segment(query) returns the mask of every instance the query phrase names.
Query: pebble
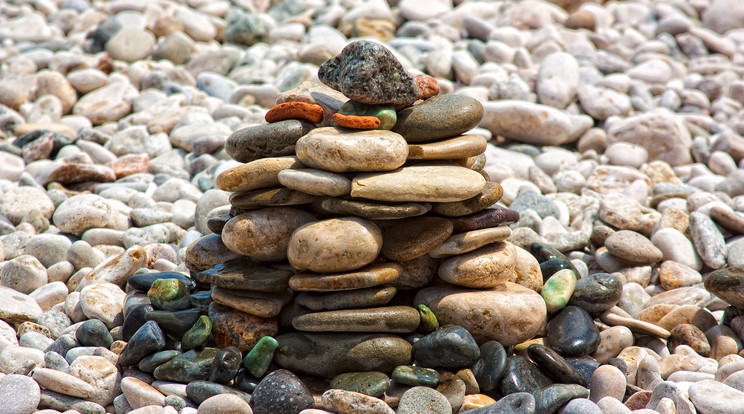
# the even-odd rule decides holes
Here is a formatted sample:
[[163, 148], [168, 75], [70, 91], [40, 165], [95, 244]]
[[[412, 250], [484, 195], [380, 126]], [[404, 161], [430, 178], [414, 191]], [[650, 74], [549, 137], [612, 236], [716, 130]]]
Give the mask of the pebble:
[[293, 413], [301, 411], [305, 409], [314, 407], [314, 402], [313, 397], [306, 385], [296, 376], [286, 370], [277, 370], [267, 375], [258, 385], [251, 395], [251, 407], [254, 413]]

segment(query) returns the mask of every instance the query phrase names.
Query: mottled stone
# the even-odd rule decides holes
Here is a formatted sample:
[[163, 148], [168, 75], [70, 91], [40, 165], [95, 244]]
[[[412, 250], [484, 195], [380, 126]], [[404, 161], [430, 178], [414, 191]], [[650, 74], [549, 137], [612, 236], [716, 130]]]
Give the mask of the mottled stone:
[[278, 342], [270, 336], [265, 336], [258, 341], [258, 342], [248, 353], [243, 360], [242, 364], [254, 377], [259, 378], [265, 374], [273, 358], [275, 351], [278, 346]]
[[196, 274], [196, 280], [202, 283], [211, 284], [224, 289], [247, 290], [261, 292], [284, 292], [288, 286], [289, 278], [294, 274], [290, 270], [266, 265], [249, 258], [242, 257], [236, 259], [228, 260], [209, 269]]
[[216, 342], [218, 347], [223, 348], [229, 346], [235, 346], [243, 352], [247, 352], [264, 336], [273, 336], [277, 334], [278, 330], [278, 323], [276, 319], [272, 318], [262, 318], [247, 314], [213, 302], [209, 308], [209, 318], [212, 322], [212, 333]]
[[739, 308], [744, 308], [744, 265], [740, 265], [714, 271], [709, 274], [705, 279], [705, 289], [719, 297], [730, 304]]
[[391, 104], [399, 108], [403, 108], [414, 102], [419, 97], [418, 84], [403, 68], [400, 63], [386, 47], [381, 44], [368, 41], [356, 41], [347, 45], [339, 55], [323, 63], [318, 70], [318, 78], [325, 84], [341, 92], [346, 96], [353, 100], [368, 104]]
[[153, 373], [155, 378], [162, 381], [169, 381], [182, 382], [186, 383], [197, 380], [204, 380], [208, 378], [211, 365], [219, 350], [215, 348], [205, 348], [201, 351], [191, 350], [184, 353], [157, 367]]
[[295, 303], [314, 311], [363, 308], [375, 306], [382, 306], [386, 304], [393, 298], [397, 291], [396, 287], [371, 287], [363, 289], [357, 289], [349, 291], [335, 292], [327, 294], [319, 294], [301, 293], [295, 296]]

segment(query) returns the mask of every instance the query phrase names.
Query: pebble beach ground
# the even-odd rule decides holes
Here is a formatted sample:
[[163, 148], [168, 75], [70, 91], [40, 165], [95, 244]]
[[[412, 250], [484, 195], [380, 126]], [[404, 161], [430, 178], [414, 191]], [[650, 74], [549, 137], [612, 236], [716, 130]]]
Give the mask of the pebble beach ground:
[[738, 0], [584, 1], [319, 0], [147, 1], [35, 0], [0, 2], [0, 414], [63, 413], [403, 413], [740, 413], [744, 404], [744, 11]]

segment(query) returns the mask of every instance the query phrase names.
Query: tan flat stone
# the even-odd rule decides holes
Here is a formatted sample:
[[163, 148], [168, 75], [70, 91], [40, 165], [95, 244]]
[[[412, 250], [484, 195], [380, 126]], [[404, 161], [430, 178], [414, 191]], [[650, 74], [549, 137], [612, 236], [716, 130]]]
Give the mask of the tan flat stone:
[[214, 301], [229, 307], [258, 317], [269, 318], [277, 316], [283, 306], [293, 298], [291, 292], [276, 293], [230, 290], [214, 287], [211, 292], [211, 296]]
[[505, 226], [501, 227], [494, 227], [476, 230], [452, 235], [444, 242], [429, 252], [429, 256], [436, 258], [443, 258], [467, 253], [489, 244], [506, 240], [511, 234], [510, 228]]
[[476, 288], [490, 288], [511, 280], [514, 276], [517, 253], [513, 245], [508, 242], [498, 242], [480, 248], [469, 253], [453, 257], [447, 260], [440, 265], [438, 272], [439, 277], [446, 282], [460, 286]]
[[408, 145], [408, 159], [427, 160], [452, 159], [474, 157], [484, 152], [487, 147], [487, 141], [483, 136], [477, 135], [464, 135], [431, 143], [421, 144], [414, 144]]
[[351, 180], [343, 175], [326, 171], [314, 169], [288, 169], [279, 172], [278, 177], [280, 184], [291, 189], [314, 195], [340, 196], [348, 195], [351, 189]]
[[487, 181], [482, 191], [477, 195], [466, 200], [446, 203], [437, 203], [433, 205], [432, 211], [437, 214], [450, 217], [457, 217], [472, 214], [483, 210], [495, 204], [503, 195], [503, 189], [500, 184], [491, 181]]
[[391, 307], [385, 307], [361, 309], [338, 310], [305, 314], [294, 318], [292, 324], [295, 329], [308, 332], [373, 332], [396, 333], [407, 333], [412, 332], [419, 326], [420, 318], [418, 311], [412, 307], [404, 306], [395, 306]]
[[230, 195], [230, 204], [235, 207], [244, 209], [259, 208], [269, 206], [289, 206], [307, 204], [315, 200], [317, 196], [283, 187], [278, 188], [262, 189], [253, 191], [243, 192], [236, 192]]
[[295, 275], [290, 278], [289, 285], [292, 290], [302, 292], [328, 292], [350, 290], [365, 288], [395, 282], [403, 270], [400, 265], [393, 263], [377, 263], [354, 272], [324, 275], [315, 273], [303, 273]]
[[380, 130], [358, 131], [342, 128], [324, 127], [314, 129], [298, 140], [295, 148], [297, 156], [303, 163], [311, 167], [336, 172], [359, 171], [389, 171], [397, 168], [404, 164], [408, 154], [408, 147], [404, 138], [400, 135], [390, 131]]
[[361, 174], [352, 180], [351, 196], [382, 201], [404, 202], [408, 201], [419, 202], [449, 202], [466, 200], [479, 194], [486, 184], [486, 180], [481, 174], [463, 167], [448, 165], [436, 165], [423, 164], [405, 167], [389, 172]]
[[336, 292], [325, 294], [299, 293], [295, 298], [295, 303], [304, 306], [313, 311], [322, 311], [343, 309], [362, 308], [385, 305], [393, 298], [397, 291], [396, 287], [370, 287], [370, 288], [348, 291]]
[[226, 170], [219, 175], [215, 182], [216, 186], [221, 190], [231, 192], [256, 190], [262, 188], [275, 187], [281, 185], [278, 176], [278, 172], [288, 169], [297, 169], [305, 167], [296, 156], [288, 156], [286, 157], [273, 157], [265, 158], [249, 162]]
[[290, 238], [287, 249], [287, 257], [291, 265], [298, 270], [307, 270], [324, 273], [350, 271], [363, 267], [376, 259], [382, 247], [383, 242], [382, 233], [376, 224], [371, 221], [356, 217], [342, 217], [309, 223], [296, 229]]

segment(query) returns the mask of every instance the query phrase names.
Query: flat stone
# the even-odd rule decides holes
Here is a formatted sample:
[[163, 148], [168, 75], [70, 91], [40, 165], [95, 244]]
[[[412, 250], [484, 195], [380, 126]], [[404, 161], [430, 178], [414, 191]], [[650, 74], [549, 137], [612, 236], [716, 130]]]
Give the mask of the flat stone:
[[202, 237], [189, 245], [186, 251], [186, 255], [185, 259], [187, 268], [196, 272], [209, 269], [223, 262], [241, 257], [241, 255], [230, 250], [222, 241], [221, 235], [217, 234], [211, 234]]
[[352, 180], [351, 196], [381, 201], [447, 202], [460, 201], [476, 196], [484, 187], [486, 182], [482, 175], [467, 168], [454, 166], [421, 164], [402, 168], [389, 172], [360, 174]]
[[222, 232], [222, 239], [226, 247], [235, 252], [262, 261], [278, 261], [287, 259], [287, 249], [290, 241], [290, 237], [295, 230], [304, 224], [314, 221], [314, 217], [308, 213], [293, 207], [275, 207], [256, 210], [241, 214], [228, 221]]
[[375, 306], [382, 306], [388, 303], [393, 298], [397, 291], [396, 287], [373, 287], [369, 288], [323, 294], [299, 293], [295, 298], [295, 303], [306, 307], [311, 310], [316, 311], [363, 308]]
[[408, 159], [427, 160], [454, 159], [472, 157], [481, 154], [486, 150], [487, 142], [485, 138], [479, 135], [465, 135], [431, 143], [419, 144], [408, 144]]
[[305, 224], [297, 228], [290, 238], [287, 249], [287, 257], [291, 265], [298, 270], [307, 270], [324, 273], [349, 271], [363, 267], [376, 259], [382, 247], [383, 237], [378, 227], [371, 221], [354, 217], [331, 219]]
[[727, 250], [723, 236], [718, 229], [710, 217], [700, 212], [691, 212], [690, 219], [689, 233], [696, 250], [705, 264], [714, 269], [718, 269], [726, 266], [726, 256]]
[[295, 151], [295, 145], [297, 141], [315, 127], [312, 123], [300, 120], [286, 120], [278, 122], [236, 130], [226, 141], [225, 150], [234, 160], [244, 163], [255, 160], [268, 157], [276, 157], [286, 155], [293, 155]]
[[385, 373], [370, 371], [372, 372], [352, 372], [340, 374], [332, 379], [330, 383], [331, 388], [341, 389], [349, 391], [358, 392], [375, 397], [381, 397], [390, 386], [392, 382], [390, 378]]
[[316, 124], [321, 122], [323, 119], [323, 109], [320, 105], [303, 102], [285, 102], [276, 105], [267, 112], [265, 116], [265, 120], [270, 123], [277, 122], [288, 119], [302, 119]]
[[421, 103], [398, 112], [398, 119], [393, 131], [403, 135], [409, 143], [415, 143], [432, 141], [455, 137], [476, 127], [483, 117], [484, 109], [482, 105], [478, 100], [462, 95], [445, 94], [432, 97]]
[[220, 190], [231, 192], [246, 191], [279, 186], [280, 182], [278, 175], [281, 171], [291, 169], [298, 169], [304, 166], [296, 156], [288, 156], [286, 157], [268, 157], [249, 162], [226, 170], [217, 176], [215, 184]]
[[89, 399], [96, 390], [91, 385], [86, 382], [67, 373], [46, 368], [38, 367], [33, 370], [33, 379], [42, 387], [49, 390], [74, 397], [85, 399]]
[[324, 274], [302, 273], [295, 275], [290, 278], [289, 285], [292, 290], [302, 292], [327, 292], [353, 290], [382, 285], [395, 282], [401, 274], [403, 270], [400, 265], [393, 263], [380, 263], [371, 265], [353, 272], [336, 274]]
[[153, 375], [156, 379], [163, 381], [173, 381], [186, 383], [197, 380], [204, 380], [208, 378], [211, 365], [219, 350], [216, 348], [210, 348], [206, 347], [200, 351], [191, 350], [180, 355], [161, 365], [154, 370]]
[[706, 414], [720, 413], [721, 414], [732, 414], [736, 413], [744, 402], [744, 393], [736, 389], [719, 382], [711, 380], [704, 380], [692, 384], [689, 389], [689, 395], [690, 399], [699, 413]]
[[432, 211], [437, 214], [450, 217], [463, 216], [479, 212], [495, 204], [503, 196], [503, 188], [497, 183], [488, 181], [482, 191], [477, 195], [466, 200], [456, 202], [442, 203], [437, 203], [433, 205]]
[[297, 332], [280, 335], [276, 338], [279, 343], [274, 360], [278, 365], [293, 372], [328, 378], [332, 378], [345, 372], [378, 371], [389, 375], [395, 367], [411, 363], [411, 345], [406, 341], [394, 335], [374, 334], [320, 333], [307, 333]]
[[413, 103], [419, 97], [418, 84], [404, 69], [400, 63], [388, 49], [381, 44], [369, 41], [356, 41], [347, 45], [339, 55], [323, 63], [318, 70], [318, 78], [325, 84], [341, 92], [350, 99], [367, 104], [391, 104], [399, 108], [403, 108]]
[[405, 306], [394, 306], [363, 309], [339, 310], [311, 313], [299, 316], [293, 319], [292, 324], [295, 329], [307, 332], [359, 332], [404, 333], [413, 332], [419, 325], [420, 320], [418, 312], [413, 308]]
[[396, 204], [392, 203], [386, 204], [357, 200], [349, 200], [334, 198], [327, 198], [322, 201], [320, 205], [323, 210], [330, 213], [345, 215], [354, 215], [369, 219], [378, 220], [385, 220], [398, 219], [423, 215], [431, 210], [431, 204], [427, 203], [402, 203]]
[[467, 289], [446, 285], [425, 288], [419, 291], [413, 302], [425, 304], [436, 314], [440, 324], [453, 324], [461, 326], [468, 330], [477, 342], [481, 343], [491, 340], [495, 340], [506, 346], [517, 344], [531, 338], [537, 333], [548, 316], [544, 301], [540, 295], [532, 290], [510, 282], [506, 282], [490, 289], [484, 290]]
[[[397, 120], [397, 114], [393, 107], [388, 105], [367, 105], [353, 100], [349, 100], [341, 106], [333, 118], [334, 122], [340, 126], [362, 129], [376, 129], [389, 130], [393, 128]], [[362, 128], [344, 123], [341, 119], [349, 120], [363, 118], [374, 120], [377, 126], [374, 128]]]
[[288, 188], [310, 194], [337, 197], [348, 195], [351, 189], [351, 180], [343, 175], [326, 171], [314, 169], [288, 169], [279, 172], [278, 177], [279, 182], [284, 186]]
[[91, 181], [102, 182], [112, 182], [116, 180], [116, 175], [112, 169], [104, 165], [73, 163], [67, 163], [56, 168], [49, 174], [44, 184], [55, 182], [67, 185]]
[[610, 235], [605, 241], [605, 246], [611, 254], [622, 259], [641, 265], [648, 265], [653, 264], [661, 260], [663, 256], [663, 252], [654, 246], [649, 239], [639, 233], [628, 230], [620, 230]]
[[506, 208], [498, 206], [492, 206], [492, 208], [488, 208], [478, 212], [465, 216], [451, 218], [455, 233], [465, 232], [484, 228], [504, 226], [515, 223], [519, 220], [519, 212]]
[[236, 192], [230, 195], [230, 202], [235, 208], [246, 209], [252, 209], [264, 207], [287, 206], [291, 206], [307, 204], [312, 202], [317, 198], [310, 194], [282, 187], [277, 188], [263, 189], [245, 192]]
[[475, 250], [471, 252], [448, 259], [440, 265], [438, 273], [440, 278], [445, 281], [460, 286], [475, 288], [489, 288], [497, 286], [513, 279], [517, 253], [513, 245], [507, 242], [497, 242]]
[[209, 269], [196, 274], [196, 280], [202, 283], [211, 284], [224, 289], [248, 290], [260, 292], [282, 292], [286, 290], [289, 285], [289, 278], [294, 274], [291, 270], [274, 267], [260, 263], [252, 259], [243, 257], [243, 258], [228, 260]]
[[403, 137], [396, 133], [382, 130], [368, 131], [359, 131], [330, 127], [313, 129], [297, 141], [296, 146], [297, 157], [306, 165], [311, 167], [334, 172], [365, 171], [388, 171], [396, 169], [404, 164], [408, 155], [408, 147]]
[[213, 287], [211, 291], [211, 297], [216, 302], [240, 311], [263, 318], [271, 318], [278, 315], [282, 307], [291, 300], [292, 296], [287, 291], [278, 293], [268, 292], [259, 292], [249, 291], [229, 290], [217, 287]]
[[384, 414], [393, 414], [396, 412], [382, 400], [368, 395], [356, 392], [337, 389], [331, 389], [324, 392], [321, 398], [323, 407], [332, 410], [337, 413], [370, 412]]
[[397, 262], [410, 260], [428, 253], [446, 240], [452, 234], [452, 226], [449, 220], [439, 217], [425, 216], [393, 221], [383, 228], [383, 241], [380, 253], [386, 259]]
[[500, 227], [492, 227], [455, 234], [451, 236], [437, 247], [428, 252], [428, 255], [434, 258], [443, 258], [468, 253], [487, 245], [506, 240], [511, 234], [511, 230], [505, 226]]

